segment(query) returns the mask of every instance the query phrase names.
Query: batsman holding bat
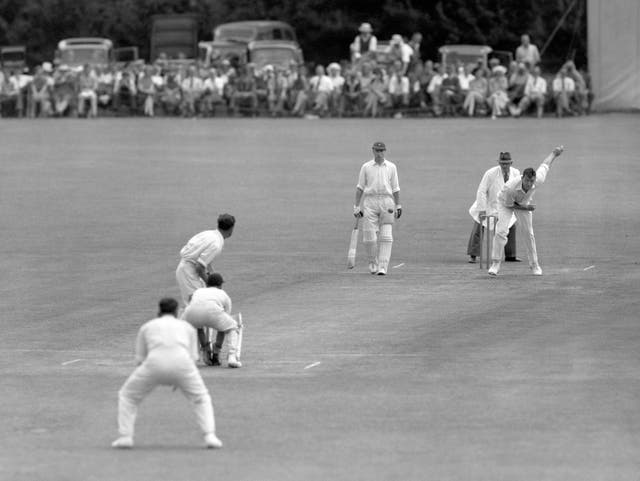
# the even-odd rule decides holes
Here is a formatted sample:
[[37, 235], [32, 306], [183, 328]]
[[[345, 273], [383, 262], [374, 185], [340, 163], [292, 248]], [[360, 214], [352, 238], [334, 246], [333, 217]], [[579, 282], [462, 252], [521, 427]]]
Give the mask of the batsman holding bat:
[[527, 252], [529, 264], [533, 274], [537, 276], [542, 275], [542, 270], [539, 264], [538, 259], [532, 223], [532, 215], [535, 208], [532, 199], [538, 186], [544, 182], [554, 160], [561, 155], [564, 150], [563, 146], [558, 146], [547, 156], [536, 170], [530, 167], [524, 170], [521, 177], [509, 180], [503, 187], [498, 196], [498, 220], [495, 232], [492, 254], [492, 264], [487, 274], [496, 277], [500, 269], [502, 253], [506, 243], [511, 215], [515, 214], [519, 228], [524, 230], [524, 241]]
[[400, 190], [396, 165], [385, 158], [386, 145], [382, 142], [375, 142], [372, 147], [374, 158], [363, 164], [360, 170], [355, 196], [354, 217], [362, 217], [363, 243], [366, 249], [369, 265], [370, 274], [387, 275], [393, 241], [392, 229], [395, 218], [400, 218], [403, 209], [400, 203]]

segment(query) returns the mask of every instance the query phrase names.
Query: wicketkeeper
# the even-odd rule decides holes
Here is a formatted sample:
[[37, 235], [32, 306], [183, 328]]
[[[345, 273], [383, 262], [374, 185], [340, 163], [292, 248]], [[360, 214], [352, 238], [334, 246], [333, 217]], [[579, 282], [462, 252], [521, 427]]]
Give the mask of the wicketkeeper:
[[193, 293], [191, 300], [184, 312], [183, 318], [192, 325], [199, 329], [206, 327], [213, 329], [223, 336], [217, 336], [215, 344], [207, 347], [206, 351], [209, 356], [211, 365], [220, 365], [219, 356], [225, 339], [228, 345], [228, 368], [238, 368], [242, 366], [240, 359], [242, 335], [242, 318], [239, 312], [235, 317], [231, 315], [232, 303], [227, 293], [222, 289], [223, 279], [219, 273], [212, 273], [207, 278], [206, 287], [198, 289]]
[[355, 196], [354, 216], [363, 218], [362, 228], [363, 232], [363, 243], [366, 249], [371, 274], [386, 275], [391, 254], [393, 241], [393, 226], [395, 218], [400, 218], [403, 209], [400, 203], [400, 190], [396, 165], [385, 158], [386, 145], [382, 142], [375, 142], [372, 147], [374, 158], [363, 164], [360, 170]]

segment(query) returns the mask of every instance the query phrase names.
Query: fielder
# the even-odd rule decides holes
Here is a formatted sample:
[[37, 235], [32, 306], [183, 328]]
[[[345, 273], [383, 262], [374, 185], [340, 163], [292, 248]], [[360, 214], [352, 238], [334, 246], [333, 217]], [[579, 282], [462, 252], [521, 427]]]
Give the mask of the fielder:
[[178, 302], [171, 298], [162, 298], [159, 303], [159, 313], [157, 318], [147, 322], [139, 329], [136, 342], [135, 359], [138, 366], [126, 381], [119, 391], [118, 414], [118, 424], [120, 437], [111, 444], [115, 448], [133, 448], [134, 429], [138, 406], [157, 385], [169, 385], [180, 389], [193, 405], [198, 424], [204, 436], [204, 443], [207, 448], [221, 448], [223, 443], [215, 435], [215, 425], [214, 412], [210, 396], [195, 363], [198, 358], [196, 331], [190, 324], [177, 318]]
[[524, 240], [527, 251], [529, 265], [534, 275], [539, 276], [543, 274], [538, 261], [534, 234], [532, 224], [532, 216], [535, 206], [531, 202], [537, 187], [544, 182], [553, 162], [563, 151], [563, 146], [557, 146], [544, 160], [536, 170], [528, 168], [523, 171], [521, 178], [515, 178], [506, 183], [498, 196], [498, 220], [493, 244], [492, 259], [492, 264], [487, 274], [496, 277], [500, 269], [502, 252], [507, 241], [508, 223], [511, 216], [514, 213], [518, 224], [524, 231]]
[[[519, 170], [512, 167], [512, 160], [509, 152], [500, 152], [498, 161], [499, 165], [489, 169], [484, 173], [476, 193], [476, 200], [469, 209], [469, 213], [474, 220], [474, 225], [469, 239], [467, 251], [470, 263], [475, 263], [481, 249], [480, 240], [481, 231], [486, 225], [486, 216], [498, 216], [497, 198], [500, 191], [507, 181], [520, 176]], [[509, 229], [505, 251], [505, 262], [517, 262], [521, 261], [516, 256], [516, 229], [515, 225], [516, 219], [512, 213], [509, 223]]]
[[[222, 252], [224, 241], [232, 235], [235, 224], [235, 217], [229, 214], [223, 214], [218, 217], [216, 230], [207, 230], [199, 233], [192, 237], [180, 251], [181, 259], [176, 270], [176, 279], [181, 293], [183, 304], [187, 306], [193, 293], [198, 289], [205, 286], [206, 279], [208, 274], [214, 272], [212, 261]], [[209, 344], [207, 333], [203, 328], [198, 328], [198, 336], [205, 363], [211, 354], [205, 350]]]
[[355, 196], [354, 217], [363, 217], [362, 229], [363, 233], [363, 243], [366, 249], [369, 263], [369, 270], [371, 274], [386, 275], [391, 254], [393, 241], [392, 228], [395, 218], [400, 218], [403, 209], [400, 203], [400, 190], [396, 165], [385, 159], [384, 154], [387, 148], [383, 142], [375, 142], [372, 147], [374, 158], [363, 164], [360, 170]]
[[232, 304], [230, 297], [221, 287], [224, 281], [220, 274], [214, 273], [207, 277], [206, 287], [197, 289], [192, 295], [191, 300], [183, 314], [183, 318], [196, 328], [210, 327], [223, 335], [217, 337], [215, 345], [209, 347], [211, 365], [220, 365], [218, 357], [222, 347], [225, 338], [228, 344], [228, 368], [240, 368], [242, 365], [240, 361], [240, 354], [242, 335], [242, 318], [239, 312], [235, 318], [231, 316]]

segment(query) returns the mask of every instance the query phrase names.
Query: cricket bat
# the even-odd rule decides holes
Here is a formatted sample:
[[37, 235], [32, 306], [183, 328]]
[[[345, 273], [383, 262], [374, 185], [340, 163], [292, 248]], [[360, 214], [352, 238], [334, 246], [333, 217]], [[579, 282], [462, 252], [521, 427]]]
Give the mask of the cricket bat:
[[351, 235], [350, 243], [348, 251], [347, 266], [349, 270], [355, 267], [356, 254], [360, 219], [361, 218], [357, 217]]

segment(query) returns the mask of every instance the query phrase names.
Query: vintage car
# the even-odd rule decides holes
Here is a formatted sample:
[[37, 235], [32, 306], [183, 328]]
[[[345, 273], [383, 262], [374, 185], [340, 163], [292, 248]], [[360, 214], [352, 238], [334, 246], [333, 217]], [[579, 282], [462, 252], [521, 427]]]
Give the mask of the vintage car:
[[198, 43], [198, 59], [200, 64], [204, 67], [209, 67], [222, 60], [227, 60], [233, 64], [246, 64], [248, 61], [248, 48], [247, 44], [243, 42], [221, 40], [219, 41], [202, 41]]
[[277, 68], [289, 69], [291, 65], [300, 65], [304, 63], [304, 60], [302, 51], [296, 42], [285, 41], [257, 40], [249, 43], [248, 48], [249, 61], [254, 64], [256, 71], [261, 71], [265, 66], [270, 65]]
[[92, 66], [106, 67], [119, 62], [121, 57], [127, 62], [134, 62], [138, 61], [138, 51], [137, 47], [126, 47], [118, 49], [114, 49], [112, 41], [106, 38], [86, 37], [79, 37], [61, 40], [55, 53], [55, 63], [58, 65], [64, 65], [74, 70], [81, 70], [85, 64]]
[[489, 58], [498, 58], [502, 65], [508, 66], [513, 57], [511, 52], [494, 50], [489, 46], [483, 45], [446, 45], [439, 48], [441, 59], [441, 64], [445, 72], [448, 64], [461, 65], [473, 64], [487, 68]]
[[216, 27], [213, 32], [213, 40], [218, 41], [222, 40], [243, 42], [247, 44], [253, 41], [264, 40], [280, 40], [284, 41], [297, 42], [297, 38], [296, 33], [292, 26], [285, 22], [268, 20], [254, 20], [250, 21], [240, 21], [221, 24]]
[[26, 46], [4, 46], [0, 48], [0, 67], [4, 69], [11, 70], [22, 71], [26, 66]]

